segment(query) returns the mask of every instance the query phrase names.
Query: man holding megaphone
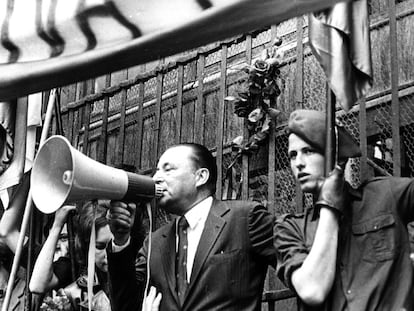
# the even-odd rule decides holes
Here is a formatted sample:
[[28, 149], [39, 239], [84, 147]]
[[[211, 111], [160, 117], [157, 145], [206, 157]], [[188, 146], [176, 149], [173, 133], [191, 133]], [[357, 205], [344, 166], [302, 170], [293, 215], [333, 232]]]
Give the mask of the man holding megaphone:
[[176, 145], [166, 150], [160, 158], [153, 179], [159, 192], [157, 199], [158, 207], [178, 216], [175, 220], [157, 230], [141, 244], [131, 236], [131, 229], [134, 224], [135, 204], [112, 200], [110, 210], [110, 227], [114, 237], [112, 244], [108, 248], [108, 259], [114, 308], [118, 311], [127, 310], [140, 310], [148, 277], [150, 286], [154, 287], [162, 296], [159, 310], [260, 310], [264, 281], [268, 265], [276, 266], [276, 255], [273, 243], [273, 217], [260, 203], [241, 201], [220, 201], [214, 198], [217, 179], [217, 169], [215, 160], [206, 147], [193, 143]]

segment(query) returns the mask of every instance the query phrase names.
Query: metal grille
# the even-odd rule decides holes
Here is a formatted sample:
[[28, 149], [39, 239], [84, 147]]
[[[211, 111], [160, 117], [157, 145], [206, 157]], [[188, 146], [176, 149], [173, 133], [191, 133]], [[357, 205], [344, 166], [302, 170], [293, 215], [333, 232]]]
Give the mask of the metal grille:
[[165, 74], [164, 79], [163, 90], [163, 94], [176, 90], [177, 86], [177, 69], [173, 69]]
[[375, 141], [373, 142], [374, 148], [374, 160], [376, 160], [381, 167], [385, 169], [388, 173], [393, 174], [393, 164], [392, 135], [392, 126], [390, 116], [392, 115], [389, 103], [383, 103], [375, 107], [375, 115], [373, 121], [373, 125], [378, 129]]
[[267, 42], [269, 42], [271, 37], [271, 33], [270, 29], [265, 31], [264, 31], [260, 33], [254, 38], [253, 39], [252, 46], [255, 47], [262, 45]]
[[129, 106], [133, 106], [137, 104], [139, 93], [139, 85], [134, 85], [127, 89], [127, 107]]
[[287, 154], [288, 142], [287, 135], [283, 135], [276, 138], [276, 158], [275, 189], [276, 193], [275, 197], [277, 206], [275, 210], [275, 214], [277, 215], [296, 211], [296, 205], [295, 196], [296, 198], [295, 182], [290, 167], [290, 161]]
[[[338, 117], [339, 123], [343, 125], [349, 134], [350, 133], [357, 143], [360, 139], [359, 122], [359, 113], [350, 113], [348, 114], [344, 114], [340, 117]], [[358, 187], [361, 183], [360, 170], [360, 160], [358, 157], [353, 159], [349, 159], [346, 172], [346, 178], [349, 183], [354, 187]]]
[[401, 135], [402, 135], [403, 155], [403, 165], [406, 169], [402, 171], [403, 176], [414, 177], [414, 96], [413, 95], [402, 98], [400, 101], [402, 109], [401, 114], [401, 122], [406, 125], [402, 128]]
[[151, 78], [145, 82], [145, 96], [144, 100], [147, 101], [151, 101], [149, 100], [155, 99], [156, 95], [157, 85], [157, 81], [156, 77], [152, 77], [154, 78]]

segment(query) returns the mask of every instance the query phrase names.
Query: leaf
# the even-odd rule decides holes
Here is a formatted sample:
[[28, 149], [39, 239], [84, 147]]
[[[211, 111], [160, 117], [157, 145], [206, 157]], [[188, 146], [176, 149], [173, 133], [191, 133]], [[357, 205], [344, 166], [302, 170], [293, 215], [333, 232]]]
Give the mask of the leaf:
[[238, 64], [240, 65], [236, 65], [232, 68], [235, 70], [242, 71], [246, 73], [250, 73], [249, 72], [251, 69], [253, 67], [247, 64]]
[[278, 110], [274, 108], [269, 108], [267, 112], [271, 120], [274, 121], [276, 118], [281, 112]]
[[266, 131], [261, 131], [255, 134], [255, 139], [258, 143], [262, 143], [263, 142], [267, 139], [268, 135], [268, 130]]
[[240, 135], [233, 139], [232, 144], [240, 147], [242, 145], [243, 141], [243, 136]]
[[269, 57], [268, 52], [267, 48], [266, 50], [265, 48], [260, 54], [260, 59], [264, 61], [265, 60]]
[[238, 99], [234, 96], [228, 96], [223, 99], [226, 101], [234, 101]]
[[282, 42], [283, 42], [281, 38], [282, 37], [276, 37], [274, 41], [273, 40], [273, 45], [276, 46], [281, 46]]
[[256, 108], [249, 114], [248, 119], [250, 122], [255, 123], [262, 119], [264, 114], [261, 108]]
[[238, 94], [241, 100], [246, 101], [248, 100], [249, 96], [248, 92], [239, 92]]
[[255, 95], [260, 94], [261, 94], [261, 90], [262, 92], [260, 85], [256, 84], [257, 83], [252, 83], [249, 87], [249, 91], [250, 93]]
[[271, 66], [279, 66], [280, 62], [280, 59], [278, 58], [270, 58], [265, 61]]
[[261, 132], [268, 132], [268, 131], [270, 128], [270, 124], [271, 120], [269, 116], [267, 115], [263, 123], [262, 127]]

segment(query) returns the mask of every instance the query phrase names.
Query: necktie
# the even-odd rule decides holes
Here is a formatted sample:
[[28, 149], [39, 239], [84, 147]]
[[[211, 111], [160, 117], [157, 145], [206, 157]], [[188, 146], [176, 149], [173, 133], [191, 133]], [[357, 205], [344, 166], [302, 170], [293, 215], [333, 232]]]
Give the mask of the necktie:
[[178, 243], [178, 247], [176, 261], [176, 276], [177, 292], [181, 305], [183, 304], [184, 296], [185, 295], [188, 283], [187, 282], [187, 248], [188, 244], [187, 239], [187, 233], [188, 223], [185, 217], [183, 215], [178, 222], [178, 236], [179, 240]]

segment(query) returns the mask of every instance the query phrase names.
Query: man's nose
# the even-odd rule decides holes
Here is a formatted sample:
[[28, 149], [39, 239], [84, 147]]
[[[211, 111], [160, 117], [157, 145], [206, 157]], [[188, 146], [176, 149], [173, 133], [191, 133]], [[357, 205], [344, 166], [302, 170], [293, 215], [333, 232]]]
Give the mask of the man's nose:
[[152, 177], [152, 178], [155, 182], [156, 183], [160, 183], [162, 180], [162, 175], [158, 170]]
[[304, 159], [302, 155], [298, 154], [295, 159], [295, 163], [294, 163], [297, 168], [299, 169], [304, 167], [305, 165]]

